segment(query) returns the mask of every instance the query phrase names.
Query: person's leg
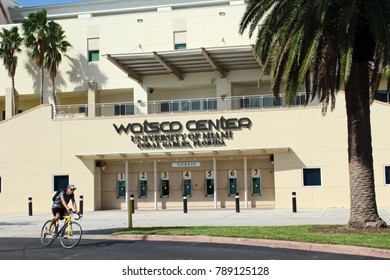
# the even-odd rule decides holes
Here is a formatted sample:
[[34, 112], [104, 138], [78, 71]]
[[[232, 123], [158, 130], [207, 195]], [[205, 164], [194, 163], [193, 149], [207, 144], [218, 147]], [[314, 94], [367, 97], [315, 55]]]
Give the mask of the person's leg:
[[52, 219], [48, 228], [46, 228], [46, 233], [48, 234], [52, 234], [51, 229], [54, 224], [61, 218], [61, 216], [60, 212], [55, 211], [57, 212], [53, 213], [54, 215], [53, 219]]

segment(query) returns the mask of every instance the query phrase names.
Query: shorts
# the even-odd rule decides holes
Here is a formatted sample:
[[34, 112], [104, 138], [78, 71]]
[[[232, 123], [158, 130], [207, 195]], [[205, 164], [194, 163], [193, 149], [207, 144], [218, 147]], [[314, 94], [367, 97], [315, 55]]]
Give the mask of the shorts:
[[68, 214], [68, 212], [63, 208], [52, 208], [52, 212], [54, 216], [58, 213], [60, 213], [60, 219], [62, 220], [64, 216]]

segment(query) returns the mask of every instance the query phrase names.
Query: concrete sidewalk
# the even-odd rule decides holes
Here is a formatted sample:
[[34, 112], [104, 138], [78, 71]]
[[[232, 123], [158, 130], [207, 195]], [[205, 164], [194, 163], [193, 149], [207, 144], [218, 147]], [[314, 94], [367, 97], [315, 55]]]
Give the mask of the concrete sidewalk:
[[[234, 209], [189, 210], [187, 214], [177, 210], [144, 210], [140, 211], [136, 210], [132, 217], [132, 227], [180, 226], [271, 226], [294, 225], [317, 224], [321, 225], [332, 224], [346, 224], [349, 219], [349, 209], [335, 208], [329, 208], [325, 209], [298, 209], [298, 213], [292, 213], [291, 209], [241, 209], [238, 214]], [[83, 218], [80, 222], [84, 231], [83, 238], [108, 238], [112, 232], [128, 227], [128, 212], [124, 210], [106, 210], [104, 211], [85, 212]], [[0, 237], [34, 237], [39, 238], [41, 227], [46, 220], [51, 219], [51, 213], [33, 213], [33, 216], [28, 216], [28, 213], [0, 213]], [[263, 246], [268, 243], [271, 247], [280, 247], [298, 248], [292, 246], [293, 242], [270, 242], [266, 243], [262, 242]], [[379, 209], [380, 216], [390, 225], [390, 208]], [[204, 242], [204, 236], [200, 239], [195, 237], [185, 237], [187, 241], [197, 241]], [[350, 248], [355, 254], [357, 249], [352, 246], [344, 246], [341, 251], [346, 252], [344, 247]], [[384, 250], [386, 255], [390, 258], [390, 250]], [[240, 243], [237, 239], [231, 239], [231, 242]], [[179, 237], [172, 237], [176, 242]], [[333, 247], [329, 245], [322, 245], [323, 247]], [[226, 239], [219, 239], [226, 243]], [[215, 237], [213, 242], [218, 242]], [[312, 243], [309, 248], [314, 248]], [[129, 238], [139, 238], [137, 237], [126, 237]], [[380, 255], [383, 257], [383, 251]], [[246, 243], [250, 242], [246, 239]], [[305, 246], [307, 250], [307, 243]]]

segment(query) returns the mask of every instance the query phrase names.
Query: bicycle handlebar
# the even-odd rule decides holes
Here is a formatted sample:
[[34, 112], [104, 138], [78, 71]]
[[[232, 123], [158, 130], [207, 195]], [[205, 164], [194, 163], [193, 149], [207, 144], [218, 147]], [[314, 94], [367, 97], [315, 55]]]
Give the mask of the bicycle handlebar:
[[82, 218], [82, 214], [78, 213], [77, 213], [74, 211], [70, 209], [69, 209], [68, 213], [70, 214], [68, 215], [72, 215], [71, 216], [76, 214], [78, 216], [74, 219], [76, 220], [80, 220]]

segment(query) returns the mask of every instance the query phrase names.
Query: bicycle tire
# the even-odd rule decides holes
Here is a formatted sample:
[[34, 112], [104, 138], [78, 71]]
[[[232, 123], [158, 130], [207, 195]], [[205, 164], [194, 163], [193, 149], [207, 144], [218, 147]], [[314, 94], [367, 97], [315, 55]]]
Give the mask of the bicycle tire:
[[[41, 236], [40, 234], [41, 241], [44, 246], [48, 246], [52, 244], [54, 240], [55, 239], [53, 235], [50, 235], [46, 234], [46, 227], [48, 227], [51, 221], [52, 220], [49, 220], [45, 222], [41, 230]], [[56, 226], [52, 225], [51, 232], [54, 233], [55, 227]]]
[[71, 224], [69, 225], [65, 225], [63, 229], [60, 234], [60, 239], [61, 245], [65, 248], [70, 249], [74, 247], [80, 242], [82, 235], [82, 229], [80, 224], [76, 222], [71, 222]]

